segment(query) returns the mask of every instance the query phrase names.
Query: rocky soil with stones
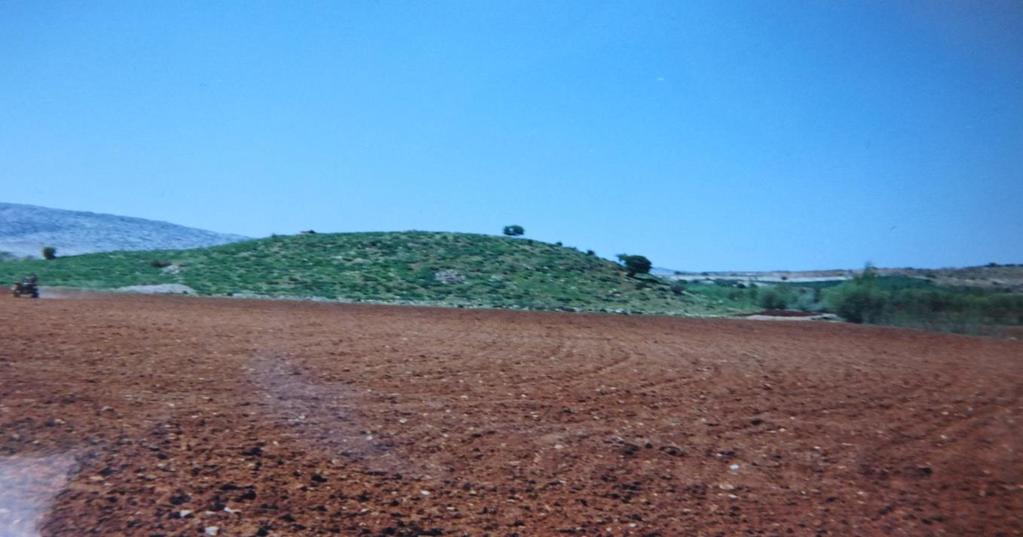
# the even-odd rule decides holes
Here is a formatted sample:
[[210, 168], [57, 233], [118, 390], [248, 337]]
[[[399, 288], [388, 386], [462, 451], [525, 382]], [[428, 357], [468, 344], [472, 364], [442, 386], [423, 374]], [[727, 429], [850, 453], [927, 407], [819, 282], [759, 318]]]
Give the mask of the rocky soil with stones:
[[1023, 343], [832, 323], [794, 323], [370, 306], [85, 293], [74, 300], [0, 299], [0, 536], [163, 535], [541, 536], [546, 535], [1020, 535], [1023, 531]]

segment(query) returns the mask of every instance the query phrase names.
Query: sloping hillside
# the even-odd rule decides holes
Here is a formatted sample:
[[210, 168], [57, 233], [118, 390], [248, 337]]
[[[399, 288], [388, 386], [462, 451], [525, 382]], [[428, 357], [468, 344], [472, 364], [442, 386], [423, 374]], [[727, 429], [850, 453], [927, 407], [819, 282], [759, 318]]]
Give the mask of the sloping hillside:
[[217, 233], [158, 221], [106, 214], [55, 209], [20, 204], [0, 203], [0, 252], [6, 252], [21, 257], [31, 256], [38, 257], [43, 246], [54, 246], [60, 255], [72, 255], [96, 252], [125, 250], [178, 249], [211, 246], [244, 240], [241, 236]]
[[185, 285], [204, 295], [299, 297], [335, 300], [598, 311], [621, 311], [682, 314], [733, 313], [726, 305], [696, 294], [675, 295], [665, 281], [647, 276], [629, 278], [618, 264], [569, 248], [530, 240], [459, 233], [405, 232], [391, 233], [312, 234], [261, 239], [202, 249], [143, 252], [120, 252], [64, 257], [49, 261], [20, 261], [0, 264], [0, 278], [9, 281], [31, 270], [38, 273], [43, 284], [106, 289], [140, 285], [171, 284]]

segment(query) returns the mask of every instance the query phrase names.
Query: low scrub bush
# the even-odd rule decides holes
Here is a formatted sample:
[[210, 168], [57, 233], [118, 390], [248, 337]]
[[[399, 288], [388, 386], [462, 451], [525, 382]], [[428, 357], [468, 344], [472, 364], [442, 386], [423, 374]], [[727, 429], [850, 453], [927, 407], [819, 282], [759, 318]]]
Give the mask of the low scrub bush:
[[829, 290], [825, 298], [827, 304], [832, 311], [848, 321], [856, 323], [880, 323], [884, 319], [887, 308], [887, 294], [878, 288], [876, 272], [872, 266], [868, 264], [862, 272], [851, 280]]
[[761, 307], [768, 310], [783, 310], [787, 308], [792, 298], [790, 293], [785, 289], [777, 287], [771, 287], [759, 293], [758, 304]]
[[885, 293], [873, 286], [857, 282], [848, 282], [829, 290], [826, 296], [826, 303], [832, 311], [848, 321], [856, 323], [879, 323], [884, 320], [887, 310], [887, 298]]

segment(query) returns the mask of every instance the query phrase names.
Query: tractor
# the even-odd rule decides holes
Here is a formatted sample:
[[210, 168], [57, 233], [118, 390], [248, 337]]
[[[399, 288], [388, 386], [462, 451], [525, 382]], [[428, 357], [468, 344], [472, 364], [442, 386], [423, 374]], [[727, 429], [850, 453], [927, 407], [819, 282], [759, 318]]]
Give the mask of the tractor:
[[37, 281], [37, 277], [33, 274], [25, 278], [20, 282], [16, 282], [11, 288], [12, 294], [15, 297], [29, 296], [32, 298], [39, 298], [39, 289]]

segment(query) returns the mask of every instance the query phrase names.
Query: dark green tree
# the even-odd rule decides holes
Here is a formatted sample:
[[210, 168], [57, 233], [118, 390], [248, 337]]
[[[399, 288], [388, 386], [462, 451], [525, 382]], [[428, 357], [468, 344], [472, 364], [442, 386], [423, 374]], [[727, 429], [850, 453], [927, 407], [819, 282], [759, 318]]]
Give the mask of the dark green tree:
[[503, 228], [503, 234], [507, 236], [520, 236], [524, 234], [524, 228], [519, 225], [508, 225]]
[[644, 256], [640, 255], [619, 254], [617, 257], [619, 260], [625, 267], [628, 272], [628, 276], [632, 277], [638, 274], [644, 274], [649, 273], [652, 267], [652, 264], [650, 260]]
[[57, 250], [55, 247], [50, 246], [42, 247], [42, 254], [45, 259], [50, 260], [55, 259]]

